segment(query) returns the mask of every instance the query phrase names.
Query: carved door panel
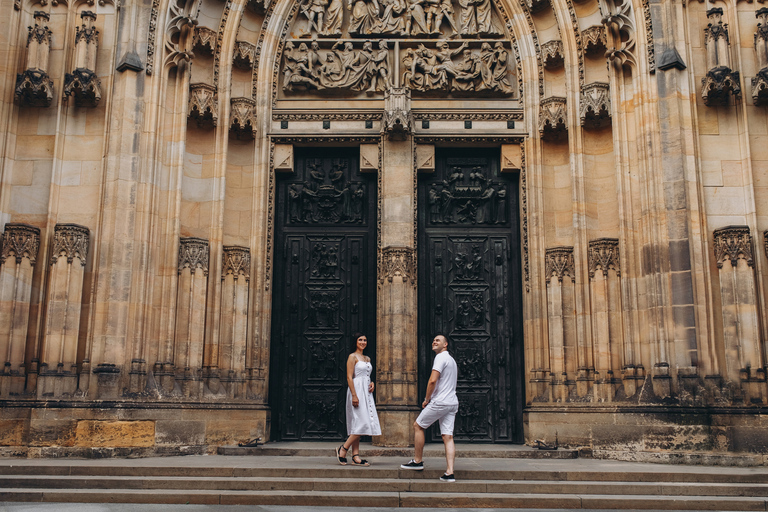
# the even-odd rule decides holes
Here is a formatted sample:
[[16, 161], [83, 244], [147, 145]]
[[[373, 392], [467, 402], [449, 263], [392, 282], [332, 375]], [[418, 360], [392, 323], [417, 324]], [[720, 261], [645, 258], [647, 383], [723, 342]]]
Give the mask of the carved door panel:
[[[419, 254], [420, 356], [422, 394], [425, 389], [433, 358], [429, 342], [436, 334], [446, 334], [450, 340], [449, 349], [457, 362], [459, 373], [457, 392], [460, 403], [454, 435], [456, 439], [484, 442], [522, 442], [522, 415], [523, 385], [519, 233], [516, 176], [508, 178], [498, 176], [497, 149], [438, 150], [437, 170], [433, 175], [421, 177], [419, 189], [420, 213], [419, 218], [420, 250]], [[439, 428], [433, 427], [432, 438], [440, 439]]]
[[346, 359], [352, 349], [351, 336], [355, 331], [365, 332], [370, 342], [366, 354], [375, 357], [375, 300], [376, 294], [375, 232], [376, 180], [357, 172], [358, 153], [345, 148], [327, 149], [296, 148], [296, 172], [279, 180], [277, 186], [275, 265], [273, 302], [270, 400], [273, 410], [273, 436], [285, 440], [334, 440], [345, 437]]

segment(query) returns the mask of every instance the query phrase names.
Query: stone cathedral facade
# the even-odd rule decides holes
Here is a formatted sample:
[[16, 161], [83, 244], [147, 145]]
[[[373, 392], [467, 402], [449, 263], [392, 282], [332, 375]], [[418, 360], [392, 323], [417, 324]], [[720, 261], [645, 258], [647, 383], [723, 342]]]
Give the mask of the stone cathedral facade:
[[578, 447], [604, 457], [663, 458], [682, 453], [768, 452], [768, 109], [768, 8], [743, 0], [259, 0], [0, 0], [0, 384], [0, 454], [30, 456], [210, 453], [218, 446], [260, 437], [264, 440], [333, 440], [344, 437], [345, 362], [355, 331], [367, 333], [374, 366], [383, 445], [408, 445], [431, 365], [430, 340], [437, 333], [447, 334], [460, 371], [457, 439], [464, 442], [531, 443], [537, 439]]

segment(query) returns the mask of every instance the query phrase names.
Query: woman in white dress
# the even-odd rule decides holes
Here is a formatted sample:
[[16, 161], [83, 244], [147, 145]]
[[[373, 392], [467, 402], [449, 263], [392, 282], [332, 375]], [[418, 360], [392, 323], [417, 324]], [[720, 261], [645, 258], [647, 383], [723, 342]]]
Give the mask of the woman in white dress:
[[347, 387], [346, 414], [347, 428], [349, 436], [345, 443], [336, 449], [336, 456], [341, 465], [347, 465], [347, 456], [351, 450], [352, 465], [370, 466], [370, 464], [359, 456], [359, 447], [360, 437], [364, 435], [374, 436], [381, 435], [380, 426], [373, 396], [374, 384], [370, 379], [372, 372], [372, 366], [369, 357], [362, 353], [367, 346], [367, 338], [364, 334], [356, 333], [353, 337], [355, 351], [347, 358]]

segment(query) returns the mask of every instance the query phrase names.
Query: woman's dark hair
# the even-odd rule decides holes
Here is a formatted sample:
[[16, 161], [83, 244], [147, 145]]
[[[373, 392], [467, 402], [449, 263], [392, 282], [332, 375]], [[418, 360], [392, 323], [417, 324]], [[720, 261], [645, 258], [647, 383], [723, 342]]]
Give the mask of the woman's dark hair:
[[352, 335], [352, 350], [355, 351], [357, 347], [357, 342], [358, 338], [365, 336], [368, 337], [363, 333], [357, 332]]

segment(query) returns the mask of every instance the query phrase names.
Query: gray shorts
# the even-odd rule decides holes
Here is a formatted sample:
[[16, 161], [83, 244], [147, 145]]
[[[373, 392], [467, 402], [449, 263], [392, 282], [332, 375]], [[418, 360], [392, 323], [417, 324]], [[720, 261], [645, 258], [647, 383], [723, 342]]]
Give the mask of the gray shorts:
[[416, 421], [419, 426], [425, 429], [432, 425], [435, 421], [439, 421], [440, 429], [442, 435], [453, 435], [455, 419], [458, 409], [458, 405], [445, 405], [429, 403], [421, 412]]

